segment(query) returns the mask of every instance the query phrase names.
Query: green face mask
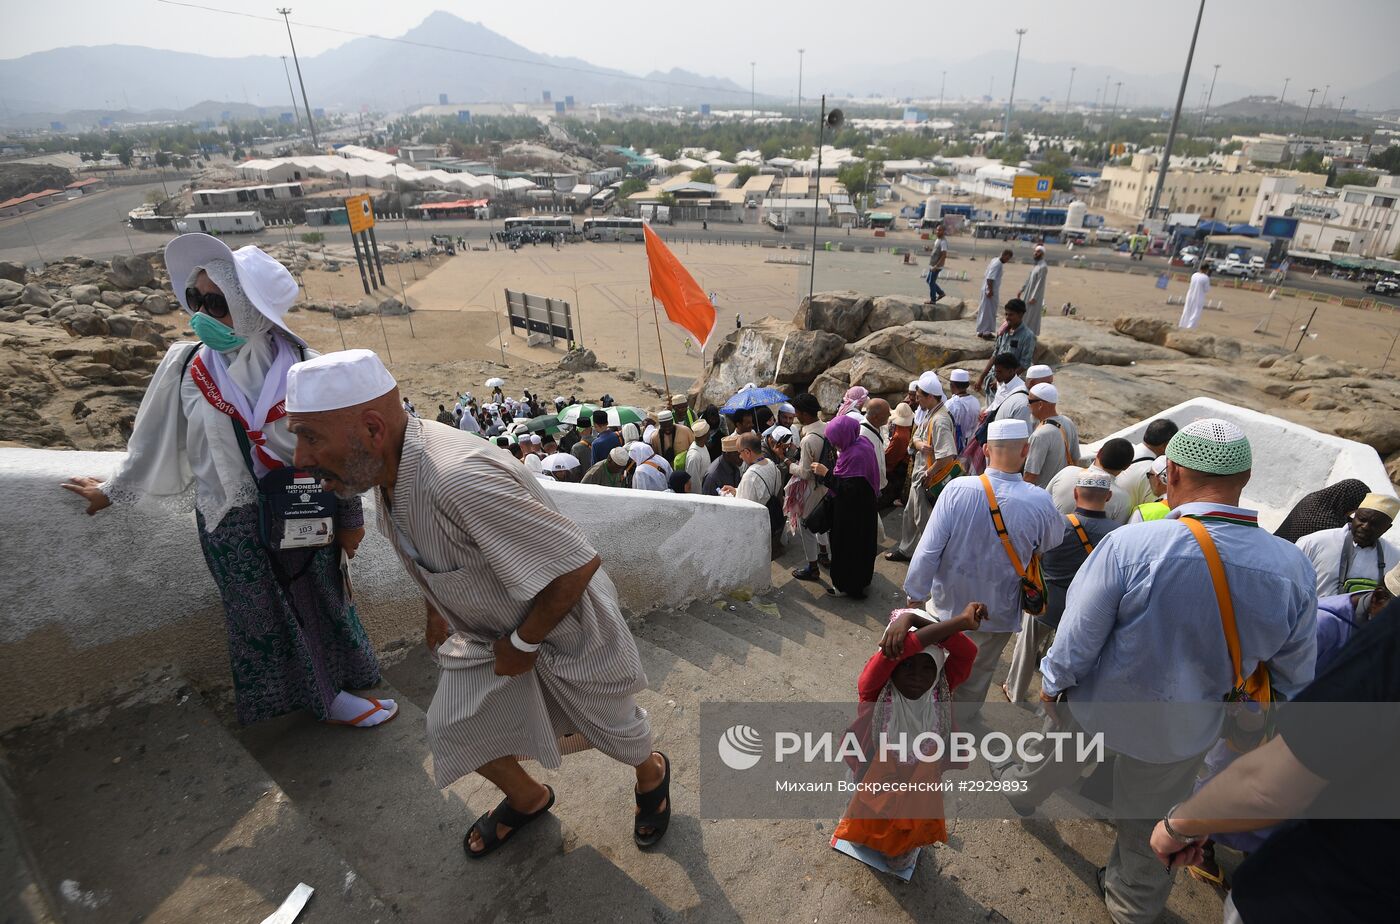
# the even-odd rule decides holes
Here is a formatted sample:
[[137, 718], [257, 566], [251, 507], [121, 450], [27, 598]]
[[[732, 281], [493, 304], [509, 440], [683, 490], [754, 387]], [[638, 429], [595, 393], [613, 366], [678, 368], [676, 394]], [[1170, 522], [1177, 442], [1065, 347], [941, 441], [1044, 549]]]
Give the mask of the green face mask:
[[226, 352], [237, 348], [247, 343], [247, 338], [235, 334], [232, 329], [219, 321], [203, 313], [197, 313], [192, 316], [190, 323], [195, 333], [202, 342], [218, 352]]

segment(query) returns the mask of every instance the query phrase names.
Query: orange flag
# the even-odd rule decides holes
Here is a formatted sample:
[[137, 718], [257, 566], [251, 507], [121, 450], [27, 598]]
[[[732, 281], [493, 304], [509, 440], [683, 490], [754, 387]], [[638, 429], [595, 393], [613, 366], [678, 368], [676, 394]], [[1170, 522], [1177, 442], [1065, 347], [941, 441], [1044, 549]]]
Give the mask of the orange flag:
[[692, 333], [703, 347], [716, 323], [716, 311], [708, 296], [672, 252], [647, 224], [644, 228], [644, 232], [652, 296], [663, 304], [670, 320]]

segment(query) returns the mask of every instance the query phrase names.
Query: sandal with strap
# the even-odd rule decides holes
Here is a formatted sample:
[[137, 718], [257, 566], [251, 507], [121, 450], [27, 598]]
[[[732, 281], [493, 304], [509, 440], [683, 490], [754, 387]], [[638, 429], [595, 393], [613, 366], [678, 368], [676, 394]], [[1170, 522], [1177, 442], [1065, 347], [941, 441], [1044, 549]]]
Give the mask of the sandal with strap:
[[394, 703], [393, 712], [388, 718], [371, 726], [360, 725], [364, 720], [369, 718], [381, 711], [388, 711], [379, 700], [371, 697], [365, 697], [366, 701], [372, 704], [371, 708], [348, 720], [339, 720], [329, 719], [323, 720], [324, 724], [362, 728], [372, 728], [384, 725], [396, 718], [400, 710], [398, 704]]
[[[671, 775], [669, 758], [662, 752], [656, 751], [663, 759], [665, 770], [662, 782], [654, 789], [645, 793], [634, 790], [638, 812], [634, 819], [634, 841], [639, 848], [651, 847], [661, 840], [668, 828], [671, 815], [670, 786]], [[651, 829], [650, 833], [642, 834], [641, 829], [645, 827]], [[666, 808], [660, 809], [662, 802], [666, 802]]]
[[[555, 792], [546, 784], [550, 799], [541, 809], [529, 814], [522, 813], [510, 806], [506, 797], [492, 810], [480, 816], [468, 830], [463, 840], [463, 849], [468, 857], [475, 860], [483, 858], [512, 839], [522, 828], [550, 811], [555, 802]], [[477, 831], [483, 845], [481, 851], [473, 851], [470, 845], [470, 835], [473, 830]], [[504, 837], [497, 837], [497, 825], [503, 825], [510, 829]]]

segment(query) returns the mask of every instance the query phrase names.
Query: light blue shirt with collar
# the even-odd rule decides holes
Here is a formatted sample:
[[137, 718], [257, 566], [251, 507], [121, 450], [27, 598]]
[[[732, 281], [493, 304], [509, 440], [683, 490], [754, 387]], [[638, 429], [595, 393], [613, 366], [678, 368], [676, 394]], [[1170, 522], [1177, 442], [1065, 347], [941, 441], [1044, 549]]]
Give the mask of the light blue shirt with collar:
[[[1020, 582], [993, 524], [986, 494], [979, 477], [969, 476], [953, 479], [941, 493], [911, 561], [904, 586], [907, 595], [914, 600], [930, 600], [934, 612], [942, 619], [957, 615], [970, 601], [984, 602], [988, 608], [989, 618], [979, 627], [982, 631], [1017, 632], [1021, 630]], [[1046, 491], [1023, 481], [1021, 475], [990, 468], [986, 469], [1011, 540], [1024, 567], [1034, 551], [1049, 551], [1060, 543], [1067, 524]]]
[[[1168, 704], [1220, 703], [1234, 686], [1234, 677], [1213, 585], [1203, 553], [1191, 532], [1177, 520], [1185, 515], [1201, 518], [1220, 553], [1235, 613], [1245, 678], [1262, 662], [1268, 662], [1275, 696], [1291, 697], [1314, 679], [1317, 595], [1311, 564], [1296, 546], [1254, 526], [1256, 511], [1214, 503], [1188, 503], [1175, 508], [1164, 520], [1128, 525], [1110, 533], [1094, 550], [1073, 581], [1055, 640], [1042, 662], [1043, 690], [1051, 695], [1066, 691], [1072, 716], [1089, 732], [1103, 731], [1108, 748], [1151, 763], [1177, 762], [1207, 751], [1219, 735], [1222, 710], [1174, 708]], [[1121, 703], [1155, 704], [1145, 710], [1114, 708]]]

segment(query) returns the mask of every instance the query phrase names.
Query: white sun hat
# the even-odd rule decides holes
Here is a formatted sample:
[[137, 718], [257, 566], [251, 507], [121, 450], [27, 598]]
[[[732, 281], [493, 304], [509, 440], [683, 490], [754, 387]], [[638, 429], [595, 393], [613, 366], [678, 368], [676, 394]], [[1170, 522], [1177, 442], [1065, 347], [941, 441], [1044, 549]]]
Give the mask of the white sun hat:
[[256, 246], [248, 245], [234, 251], [217, 238], [203, 233], [188, 233], [176, 237], [167, 244], [164, 256], [173, 291], [181, 307], [188, 313], [192, 313], [185, 296], [185, 287], [191, 276], [199, 269], [216, 260], [226, 260], [234, 266], [240, 285], [254, 307], [269, 320], [288, 334], [293, 334], [283, 319], [299, 295], [299, 287], [286, 267]]

